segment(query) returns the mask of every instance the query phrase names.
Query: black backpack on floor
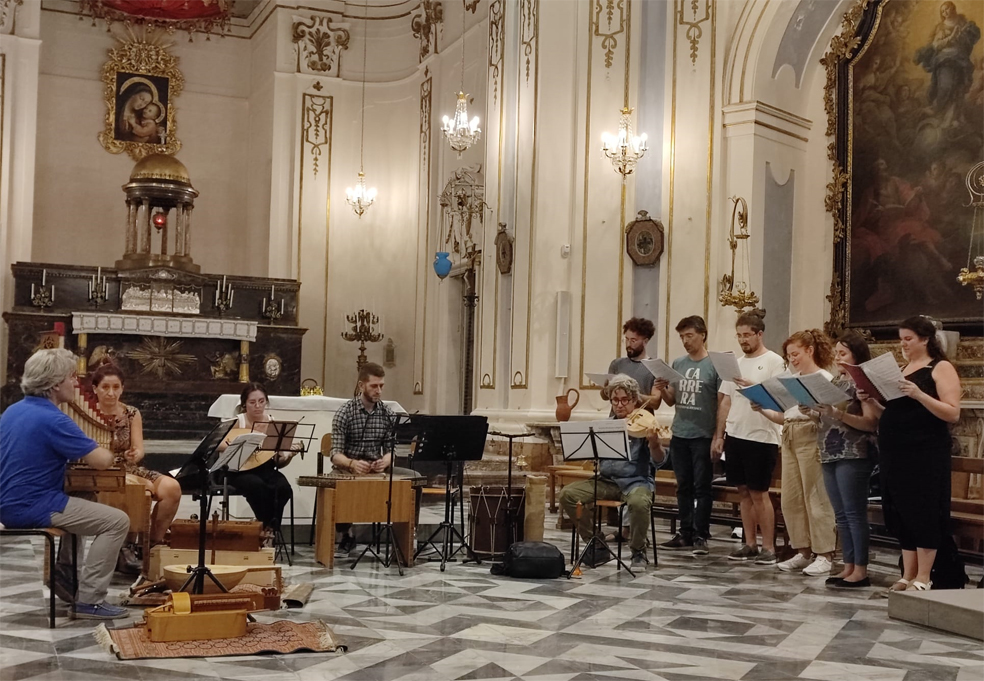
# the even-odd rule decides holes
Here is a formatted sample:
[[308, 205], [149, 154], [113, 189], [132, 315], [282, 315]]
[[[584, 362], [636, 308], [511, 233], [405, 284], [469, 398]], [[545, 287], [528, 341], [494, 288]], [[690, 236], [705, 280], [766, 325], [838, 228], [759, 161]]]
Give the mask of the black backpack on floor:
[[504, 556], [502, 563], [494, 564], [491, 569], [492, 574], [524, 579], [556, 579], [565, 573], [566, 562], [563, 554], [556, 546], [543, 542], [516, 542], [509, 546]]

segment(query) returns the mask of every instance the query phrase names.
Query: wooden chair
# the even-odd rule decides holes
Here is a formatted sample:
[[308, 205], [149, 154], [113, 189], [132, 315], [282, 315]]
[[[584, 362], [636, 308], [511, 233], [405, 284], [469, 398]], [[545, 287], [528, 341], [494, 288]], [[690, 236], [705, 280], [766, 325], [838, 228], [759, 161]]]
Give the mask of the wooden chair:
[[7, 528], [0, 526], [0, 536], [40, 536], [44, 538], [47, 544], [46, 549], [47, 562], [46, 569], [49, 585], [49, 628], [55, 628], [55, 600], [56, 596], [54, 586], [56, 575], [57, 553], [55, 545], [55, 537], [59, 539], [59, 548], [66, 537], [71, 537], [72, 547], [73, 594], [77, 594], [78, 588], [78, 571], [77, 556], [78, 540], [77, 536], [59, 528], [35, 528], [17, 529]]

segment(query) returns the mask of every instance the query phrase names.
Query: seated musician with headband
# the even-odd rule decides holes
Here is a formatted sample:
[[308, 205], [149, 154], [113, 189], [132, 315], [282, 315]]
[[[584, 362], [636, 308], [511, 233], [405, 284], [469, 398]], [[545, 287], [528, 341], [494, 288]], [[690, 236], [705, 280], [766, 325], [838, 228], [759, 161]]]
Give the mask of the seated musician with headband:
[[[632, 426], [629, 430], [629, 460], [604, 460], [600, 461], [597, 488], [598, 500], [622, 500], [627, 505], [630, 528], [631, 563], [633, 567], [644, 567], [647, 563], [645, 544], [651, 520], [650, 514], [655, 468], [665, 461], [665, 455], [654, 423], [638, 431]], [[577, 523], [578, 533], [584, 542], [590, 541], [594, 531], [595, 479], [572, 482], [565, 486], [559, 496], [558, 503], [570, 519], [575, 520], [577, 503], [582, 503], [581, 519]], [[639, 386], [635, 378], [619, 373], [608, 382], [608, 390], [615, 419], [625, 419], [642, 405]], [[609, 561], [609, 553], [593, 545], [583, 562], [591, 568]], [[654, 419], [649, 412], [640, 412], [646, 419]]]
[[[395, 437], [393, 429], [397, 416], [382, 400], [385, 370], [376, 363], [367, 363], [360, 369], [355, 397], [344, 404], [334, 415], [332, 430], [332, 442], [330, 459], [335, 469], [356, 475], [386, 472], [391, 463], [391, 455]], [[336, 528], [344, 534], [338, 549], [343, 553], [350, 551], [356, 544], [349, 524], [337, 524]]]
[[75, 355], [64, 349], [44, 349], [27, 359], [21, 383], [24, 399], [8, 408], [0, 418], [0, 521], [8, 528], [58, 528], [77, 535], [79, 554], [83, 555], [84, 537], [93, 537], [86, 560], [79, 561], [78, 592], [72, 592], [70, 539], [63, 543], [56, 574], [50, 576], [56, 596], [73, 603], [74, 618], [107, 620], [125, 617], [128, 610], [107, 603], [106, 599], [119, 552], [129, 531], [131, 521], [124, 511], [99, 503], [66, 495], [63, 490], [66, 465], [69, 461], [82, 460], [94, 469], [105, 470], [113, 465], [114, 455], [89, 437], [57, 406], [73, 400], [77, 383]]

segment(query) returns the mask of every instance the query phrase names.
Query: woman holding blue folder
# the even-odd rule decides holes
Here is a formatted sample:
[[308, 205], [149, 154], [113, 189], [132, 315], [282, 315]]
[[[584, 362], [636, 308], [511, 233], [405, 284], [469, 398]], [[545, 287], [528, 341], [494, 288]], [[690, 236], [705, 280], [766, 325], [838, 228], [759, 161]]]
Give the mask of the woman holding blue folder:
[[[824, 485], [817, 438], [818, 422], [815, 412], [797, 404], [782, 412], [766, 409], [760, 410], [768, 419], [783, 425], [781, 450], [782, 464], [782, 488], [781, 503], [783, 516], [792, 547], [798, 551], [793, 557], [777, 564], [778, 569], [786, 572], [799, 571], [808, 576], [818, 576], [830, 574], [836, 542], [834, 513]], [[814, 329], [795, 332], [783, 343], [783, 355], [796, 376], [820, 373], [829, 381], [832, 377], [823, 367], [833, 365], [834, 355], [832, 343], [822, 331]]]

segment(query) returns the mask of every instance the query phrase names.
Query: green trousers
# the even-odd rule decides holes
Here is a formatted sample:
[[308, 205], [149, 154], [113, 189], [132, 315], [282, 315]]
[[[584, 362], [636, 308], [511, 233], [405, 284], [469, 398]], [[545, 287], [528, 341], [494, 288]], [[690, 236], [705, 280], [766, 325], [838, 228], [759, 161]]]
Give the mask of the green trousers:
[[[630, 526], [630, 535], [629, 546], [634, 551], [644, 551], [651, 520], [652, 492], [644, 486], [637, 486], [627, 494], [623, 494], [616, 483], [602, 478], [597, 481], [597, 497], [602, 500], [620, 500], [625, 502]], [[558, 502], [563, 511], [574, 522], [578, 502], [582, 503], [582, 512], [580, 520], [576, 521], [579, 535], [585, 541], [589, 541], [594, 532], [595, 479], [574, 482], [565, 486], [560, 493]]]

